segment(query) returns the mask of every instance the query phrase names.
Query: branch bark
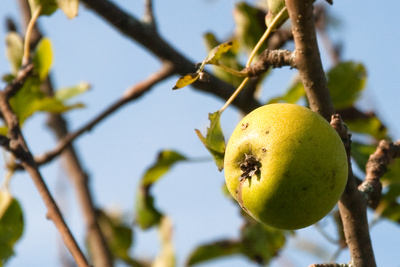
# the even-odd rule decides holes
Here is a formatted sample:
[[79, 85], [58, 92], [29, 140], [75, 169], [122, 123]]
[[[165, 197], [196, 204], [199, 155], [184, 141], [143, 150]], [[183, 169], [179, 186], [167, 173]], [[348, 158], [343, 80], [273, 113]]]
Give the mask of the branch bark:
[[[174, 73], [183, 76], [187, 74], [196, 72], [195, 63], [190, 61], [175, 49], [165, 40], [160, 36], [154, 27], [142, 22], [133, 16], [127, 13], [116, 5], [108, 0], [81, 0], [84, 4], [95, 12], [123, 34], [142, 45], [146, 49], [157, 57], [163, 62], [168, 62], [174, 66]], [[235, 91], [234, 87], [226, 83], [209, 73], [209, 77], [209, 82], [198, 82], [192, 83], [193, 87], [201, 91], [213, 94], [226, 101]], [[261, 105], [254, 97], [249, 98], [243, 94], [239, 95], [232, 104], [244, 112], [248, 113]]]
[[310, 108], [321, 115], [329, 121], [331, 117], [335, 112], [327, 85], [326, 77], [323, 69], [316, 36], [316, 31], [314, 23], [313, 10], [313, 0], [306, 0], [302, 1], [296, 0], [286, 0], [286, 4], [292, 24], [292, 29], [295, 46], [295, 50], [294, 65], [299, 71], [309, 102]]
[[[334, 109], [327, 85], [325, 74], [323, 70], [316, 37], [316, 33], [313, 16], [313, 0], [286, 0], [286, 5], [292, 24], [292, 30], [295, 43], [295, 57], [294, 61], [304, 85], [311, 109], [317, 112], [329, 121], [334, 113]], [[341, 126], [340, 122], [333, 122], [334, 127], [339, 125], [338, 132], [344, 142], [346, 148], [348, 159], [348, 181], [344, 192], [339, 202], [339, 208], [343, 224], [346, 241], [350, 250], [352, 265], [359, 267], [376, 266], [370, 238], [366, 211], [367, 207], [367, 201], [358, 190], [355, 178], [352, 172], [350, 157], [350, 138], [344, 126]], [[336, 117], [335, 120], [340, 119]]]
[[[64, 164], [64, 168], [73, 184], [80, 204], [87, 231], [87, 237], [91, 250], [92, 259], [95, 266], [104, 267], [113, 266], [113, 260], [104, 236], [98, 223], [95, 204], [94, 205], [92, 194], [89, 188], [88, 176], [81, 165], [80, 160], [72, 144], [69, 144], [64, 150], [61, 158], [62, 158]], [[48, 124], [58, 139], [63, 139], [68, 133], [66, 122], [61, 114], [49, 114], [48, 119]], [[31, 17], [28, 1], [24, 0], [20, 0], [19, 3], [24, 26], [25, 29]], [[31, 34], [31, 40], [29, 40], [31, 49], [35, 47], [42, 36], [37, 23], [35, 25]], [[50, 96], [54, 94], [50, 74], [42, 85], [41, 88], [44, 93]]]
[[84, 255], [80, 249], [77, 243], [64, 220], [62, 215], [58, 207], [46, 185], [40, 173], [32, 155], [19, 128], [19, 122], [16, 116], [13, 112], [7, 98], [6, 94], [4, 92], [0, 92], [0, 110], [8, 127], [8, 132], [9, 144], [8, 149], [20, 162], [24, 169], [28, 172], [45, 204], [48, 211], [47, 216], [56, 226], [65, 244], [74, 258], [78, 266], [89, 266], [89, 265]]
[[358, 267], [375, 267], [376, 265], [369, 233], [369, 229], [366, 210], [367, 210], [367, 198], [359, 191], [355, 176], [353, 174], [351, 164], [351, 143], [350, 136], [347, 131], [347, 127], [342, 122], [340, 115], [332, 115], [331, 125], [338, 133], [342, 139], [347, 153], [348, 169], [348, 181], [339, 203], [339, 209], [343, 224], [343, 228], [347, 244], [350, 250], [351, 258], [351, 263]]

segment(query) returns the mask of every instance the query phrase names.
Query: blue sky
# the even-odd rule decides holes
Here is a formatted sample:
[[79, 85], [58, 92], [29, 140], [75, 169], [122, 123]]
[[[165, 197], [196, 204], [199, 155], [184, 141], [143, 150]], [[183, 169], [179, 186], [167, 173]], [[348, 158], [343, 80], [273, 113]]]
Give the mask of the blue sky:
[[[175, 149], [189, 157], [207, 157], [208, 153], [197, 138], [194, 129], [205, 131], [208, 123], [207, 114], [222, 107], [223, 101], [189, 88], [176, 91], [171, 90], [178, 76], [161, 83], [139, 100], [126, 106], [76, 141], [75, 145], [88, 173], [97, 206], [128, 212], [128, 219], [132, 220], [136, 186], [145, 169], [154, 162], [157, 153], [162, 149]], [[77, 98], [86, 104], [86, 109], [70, 111], [67, 115], [71, 131], [78, 128], [120, 97], [127, 88], [144, 79], [159, 68], [159, 63], [141, 47], [121, 35], [81, 5], [79, 16], [70, 22], [59, 10], [53, 16], [40, 19], [40, 23], [46, 35], [52, 40], [54, 52], [53, 79], [57, 89], [86, 81], [92, 84], [92, 90]], [[399, 108], [398, 110], [400, 75], [398, 64], [400, 58], [398, 24], [399, 0], [389, 0], [377, 10], [375, 1], [336, 1], [330, 9], [342, 24], [333, 33], [335, 40], [343, 42], [344, 48], [343, 59], [359, 61], [365, 64], [368, 72], [367, 88], [363, 95], [362, 108], [374, 109], [388, 126], [394, 139], [400, 139]], [[223, 173], [218, 172], [212, 161], [197, 163], [183, 163], [176, 166], [153, 188], [157, 207], [173, 219], [175, 244], [178, 253], [178, 260], [181, 264], [187, 255], [197, 244], [223, 238], [236, 238], [241, 223], [237, 206], [222, 195]], [[172, 1], [155, 1], [155, 13], [161, 35], [186, 56], [195, 62], [201, 61], [206, 55], [202, 37], [205, 32], [212, 31], [221, 39], [230, 35], [234, 27], [232, 12], [235, 1], [209, 0], [176, 0]], [[11, 190], [24, 209], [26, 226], [24, 236], [16, 247], [17, 256], [9, 261], [9, 266], [57, 266], [59, 262], [58, 253], [59, 238], [53, 224], [45, 219], [46, 210], [29, 177], [23, 173], [15, 175], [11, 183]], [[60, 162], [56, 161], [40, 169], [49, 187], [63, 205], [67, 220], [80, 244], [84, 244], [81, 213], [70, 185], [60, 167]], [[378, 266], [400, 266], [400, 262], [397, 258], [400, 236], [400, 231], [396, 225], [382, 221], [371, 230]], [[321, 242], [321, 247], [333, 254], [336, 248], [324, 240], [313, 226], [298, 232], [298, 237], [290, 242], [279, 258], [271, 266], [303, 266], [322, 261], [300, 251], [297, 247], [303, 240]], [[54, 147], [55, 141], [45, 128], [45, 116], [39, 113], [26, 123], [24, 131], [29, 146], [36, 155]], [[133, 254], [152, 257], [158, 252], [158, 239], [155, 231], [144, 232], [136, 231]], [[278, 95], [287, 87], [294, 70], [283, 69], [275, 71], [265, 85], [263, 99]], [[224, 113], [221, 121], [224, 133], [228, 137], [238, 121], [239, 115], [235, 108], [228, 108]], [[18, 1], [0, 1], [0, 19], [7, 15], [18, 20]], [[233, 259], [207, 263], [201, 266], [256, 266], [243, 258], [235, 256]], [[143, 1], [121, 1], [116, 1], [138, 17], [143, 13]], [[5, 55], [0, 52], [0, 74], [6, 73], [9, 69]], [[321, 51], [325, 66], [329, 66], [323, 47]], [[348, 259], [348, 253], [343, 253], [339, 260], [345, 263]], [[2, 26], [0, 39], [4, 40], [5, 32]], [[62, 186], [64, 190], [61, 195], [56, 186]], [[4, 42], [0, 42], [0, 50], [4, 52]]]

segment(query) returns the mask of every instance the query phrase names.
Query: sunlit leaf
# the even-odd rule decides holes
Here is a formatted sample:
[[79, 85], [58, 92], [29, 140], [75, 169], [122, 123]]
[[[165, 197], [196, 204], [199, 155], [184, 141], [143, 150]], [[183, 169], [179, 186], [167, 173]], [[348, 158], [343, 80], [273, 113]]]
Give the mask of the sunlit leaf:
[[69, 99], [86, 92], [90, 89], [90, 84], [86, 82], [82, 82], [78, 84], [78, 85], [70, 87], [58, 89], [55, 93], [54, 97], [58, 100], [60, 101], [64, 101]]
[[143, 177], [141, 183], [141, 185], [146, 186], [148, 186], [152, 184], [158, 180], [161, 176], [168, 172], [171, 167], [176, 163], [180, 161], [184, 161], [188, 159], [187, 158], [181, 154], [175, 151], [169, 150], [163, 150], [165, 151], [161, 151], [158, 155], [157, 160], [150, 168], [148, 168]]
[[36, 77], [32, 77], [27, 80], [23, 86], [10, 100], [10, 104], [13, 110], [17, 116], [19, 120], [21, 125], [23, 124], [25, 120], [33, 114], [37, 109], [37, 103], [45, 96], [40, 90], [40, 84]]
[[173, 90], [182, 88], [196, 81], [199, 77], [200, 76], [199, 73], [191, 73], [184, 76], [180, 77], [173, 88]]
[[[232, 42], [232, 46], [229, 51], [226, 52], [223, 57], [218, 60], [219, 64], [235, 70], [240, 70], [244, 67], [239, 63], [237, 58], [238, 54], [238, 43], [235, 38]], [[238, 87], [242, 81], [242, 78], [232, 74], [218, 67], [214, 67], [213, 72], [217, 77], [226, 82], [234, 86], [234, 87]], [[217, 40], [215, 36], [211, 33], [206, 33], [204, 36], [205, 43], [207, 50], [211, 50], [215, 47], [222, 42]]]
[[136, 216], [135, 221], [138, 226], [142, 229], [148, 229], [153, 226], [159, 223], [162, 216], [162, 213], [157, 210], [154, 205], [154, 199], [149, 190], [150, 187], [139, 186], [136, 196], [136, 203], [135, 208]]
[[203, 144], [209, 151], [212, 155], [215, 162], [220, 172], [223, 168], [223, 164], [225, 149], [225, 141], [223, 133], [220, 124], [220, 117], [221, 113], [218, 111], [214, 113], [209, 114], [210, 126], [207, 130], [206, 138], [203, 136], [200, 131], [196, 129], [196, 133]]
[[[265, 17], [266, 13], [261, 10], [254, 7], [245, 2], [240, 2], [236, 4], [233, 15], [236, 25], [235, 31], [235, 35], [237, 39], [240, 44], [241, 49], [247, 52], [251, 52], [259, 40], [262, 36], [266, 29], [265, 21]], [[259, 51], [263, 51], [266, 47], [264, 44]]]
[[235, 240], [222, 240], [224, 241], [219, 241], [211, 243], [198, 246], [190, 255], [187, 261], [187, 266], [192, 266], [206, 261], [219, 259], [219, 258], [241, 253], [242, 245], [241, 241]]
[[[272, 22], [275, 18], [282, 10], [285, 6], [285, 0], [267, 0], [268, 12], [268, 13], [265, 19], [266, 25], [269, 27], [273, 27]], [[274, 27], [277, 28], [285, 22], [289, 17], [287, 10], [281, 15], [281, 16]]]
[[12, 197], [8, 192], [1, 191], [0, 194], [0, 265], [4, 264], [14, 253], [14, 246], [21, 236], [23, 232], [24, 225], [23, 220], [23, 216], [21, 208], [17, 200]]
[[19, 119], [21, 126], [25, 121], [25, 120], [31, 116], [35, 113], [40, 111], [45, 112], [60, 113], [65, 112], [72, 109], [84, 107], [79, 103], [70, 105], [66, 105], [62, 102], [55, 98], [46, 96], [40, 89], [40, 82], [34, 77], [27, 80], [23, 86], [10, 100], [10, 104]]
[[340, 109], [349, 107], [353, 106], [355, 102], [358, 98], [361, 92], [365, 87], [367, 75], [365, 67], [360, 63], [350, 61], [344, 62], [338, 64], [332, 69], [327, 73], [328, 79], [328, 87], [330, 91], [333, 103], [336, 109]]
[[39, 43], [36, 49], [36, 51], [35, 55], [33, 59], [35, 67], [35, 71], [39, 74], [39, 78], [43, 81], [47, 76], [52, 64], [52, 47], [50, 39], [46, 38], [43, 38]]
[[173, 229], [171, 220], [165, 216], [163, 216], [159, 225], [159, 235], [161, 243], [161, 250], [153, 262], [152, 267], [176, 267], [175, 251], [173, 243]]
[[1, 126], [0, 129], [0, 134], [4, 136], [6, 136], [8, 132], [8, 127], [4, 126]]
[[42, 9], [40, 13], [42, 15], [47, 15], [47, 16], [52, 14], [58, 9], [57, 0], [29, 0], [30, 10], [31, 8], [31, 14], [35, 13], [36, 10], [40, 5]]
[[79, 4], [79, 0], [57, 0], [59, 8], [60, 8], [69, 19], [71, 19], [77, 16], [78, 12]]
[[224, 54], [230, 50], [233, 45], [232, 41], [227, 43], [224, 43], [219, 45], [211, 50], [205, 60], [205, 63], [208, 64], [213, 64], [217, 62], [221, 57]]
[[6, 55], [9, 61], [11, 66], [11, 70], [12, 74], [16, 75], [21, 65], [23, 54], [23, 41], [21, 37], [15, 32], [11, 32], [7, 34], [6, 39]]

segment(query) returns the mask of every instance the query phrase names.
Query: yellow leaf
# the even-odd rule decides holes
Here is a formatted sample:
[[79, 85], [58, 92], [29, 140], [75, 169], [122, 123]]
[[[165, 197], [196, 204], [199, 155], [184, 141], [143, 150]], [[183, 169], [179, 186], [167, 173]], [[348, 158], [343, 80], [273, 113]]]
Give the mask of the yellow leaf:
[[199, 78], [199, 73], [191, 73], [184, 76], [180, 77], [173, 88], [173, 90], [178, 89], [179, 89], [188, 85], [189, 85], [194, 82]]

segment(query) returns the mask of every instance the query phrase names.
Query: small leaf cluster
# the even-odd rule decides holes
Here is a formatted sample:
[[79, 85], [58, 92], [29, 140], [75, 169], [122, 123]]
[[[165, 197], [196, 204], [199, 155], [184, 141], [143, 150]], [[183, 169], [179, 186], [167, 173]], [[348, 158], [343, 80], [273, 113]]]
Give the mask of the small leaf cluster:
[[79, 5], [79, 0], [29, 0], [29, 2], [32, 15], [33, 14], [38, 10], [40, 10], [40, 15], [44, 15], [48, 16], [53, 14], [57, 9], [61, 9], [68, 18], [71, 19], [77, 16]]
[[[48, 96], [41, 90], [41, 86], [46, 80], [51, 69], [53, 58], [53, 52], [51, 42], [49, 38], [43, 38], [39, 43], [34, 53], [32, 61], [34, 65], [34, 75], [30, 76], [16, 94], [11, 97], [10, 104], [18, 118], [21, 126], [23, 125], [26, 120], [38, 112], [62, 113], [73, 109], [85, 107], [83, 103], [68, 104], [68, 100], [90, 89], [90, 85], [86, 82], [82, 82], [74, 86], [66, 88], [61, 88], [52, 96]], [[7, 42], [7, 48], [6, 53], [10, 63], [11, 73], [4, 76], [5, 81], [10, 81], [16, 77], [19, 71], [24, 66], [21, 66], [22, 60], [22, 40], [16, 32], [10, 32], [6, 38]], [[7, 128], [5, 125], [0, 127], [0, 134], [7, 135]]]

